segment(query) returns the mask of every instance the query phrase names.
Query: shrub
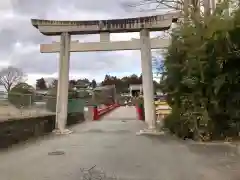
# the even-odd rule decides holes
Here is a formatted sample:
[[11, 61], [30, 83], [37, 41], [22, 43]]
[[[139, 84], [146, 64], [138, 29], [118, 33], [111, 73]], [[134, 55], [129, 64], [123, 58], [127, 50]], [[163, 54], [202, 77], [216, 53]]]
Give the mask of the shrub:
[[[57, 98], [56, 100], [57, 92], [57, 88], [55, 87], [50, 89], [49, 89], [48, 93], [46, 97], [46, 105], [47, 109], [53, 112], [56, 112], [56, 106]], [[70, 88], [68, 92], [68, 99], [74, 99], [79, 98], [79, 95], [77, 91], [71, 88]]]
[[167, 96], [167, 101], [172, 109], [172, 113], [166, 118], [165, 123], [166, 127], [172, 132], [181, 137], [189, 137], [198, 139], [203, 137], [201, 135], [208, 136], [212, 139], [216, 139], [228, 137], [238, 136], [240, 120], [240, 98], [239, 93], [240, 87], [239, 83], [240, 79], [239, 60], [240, 40], [239, 36], [240, 32], [240, 9], [231, 17], [226, 18], [223, 12], [217, 9], [215, 14], [197, 21], [192, 20], [181, 26], [173, 32], [172, 39], [172, 43], [168, 50], [164, 64], [165, 70], [161, 87], [163, 91]]
[[35, 96], [34, 92], [34, 88], [31, 86], [25, 83], [20, 83], [18, 84], [12, 88], [8, 94], [8, 99], [11, 104], [18, 108], [23, 108], [31, 106], [34, 102]]

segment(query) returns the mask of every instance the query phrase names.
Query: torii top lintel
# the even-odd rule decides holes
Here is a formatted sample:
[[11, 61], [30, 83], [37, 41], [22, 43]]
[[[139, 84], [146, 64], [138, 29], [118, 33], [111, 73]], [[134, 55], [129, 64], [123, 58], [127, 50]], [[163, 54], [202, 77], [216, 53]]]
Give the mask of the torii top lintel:
[[63, 21], [51, 20], [31, 19], [32, 25], [37, 28], [38, 28], [41, 33], [45, 35], [52, 36], [59, 35], [63, 32], [67, 32], [72, 35], [83, 34], [97, 34], [103, 32], [115, 33], [128, 32], [138, 32], [144, 28], [148, 29], [151, 31], [161, 31], [169, 29], [172, 23], [177, 21], [180, 15], [179, 11], [174, 13], [170, 13], [162, 15], [149, 16], [133, 18], [118, 19], [102, 20], [80, 21]]

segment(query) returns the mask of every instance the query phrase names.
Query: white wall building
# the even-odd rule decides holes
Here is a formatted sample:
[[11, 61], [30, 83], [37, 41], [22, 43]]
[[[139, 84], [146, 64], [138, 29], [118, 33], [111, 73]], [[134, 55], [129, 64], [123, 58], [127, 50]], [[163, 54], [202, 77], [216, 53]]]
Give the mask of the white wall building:
[[138, 95], [143, 93], [143, 89], [142, 84], [133, 84], [131, 85], [130, 83], [129, 88], [129, 92], [131, 97], [135, 96], [139, 96]]

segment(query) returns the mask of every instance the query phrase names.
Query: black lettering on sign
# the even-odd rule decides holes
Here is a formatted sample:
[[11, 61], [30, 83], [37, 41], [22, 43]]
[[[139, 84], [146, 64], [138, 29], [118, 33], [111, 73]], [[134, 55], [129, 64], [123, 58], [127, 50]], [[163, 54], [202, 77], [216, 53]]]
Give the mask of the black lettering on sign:
[[105, 21], [105, 28], [108, 29], [109, 29], [109, 22], [107, 21]]
[[132, 19], [131, 18], [130, 27], [134, 27], [135, 25], [135, 21]]
[[135, 22], [132, 18], [130, 25], [130, 27], [134, 27], [135, 26]]
[[121, 25], [120, 25], [122, 29], [126, 28], [127, 20], [123, 20], [125, 21], [122, 21]]
[[99, 21], [99, 25], [98, 25], [100, 30], [104, 29], [104, 25], [103, 21]]
[[160, 21], [161, 21], [165, 19], [164, 16], [165, 15], [160, 15]]
[[124, 24], [123, 23], [123, 28], [127, 28], [127, 24], [129, 24], [126, 20]]
[[114, 29], [115, 28], [115, 24], [112, 20], [111, 24], [111, 28]]
[[134, 23], [135, 23], [133, 19], [131, 19], [130, 22], [130, 28], [133, 27], [134, 27]]

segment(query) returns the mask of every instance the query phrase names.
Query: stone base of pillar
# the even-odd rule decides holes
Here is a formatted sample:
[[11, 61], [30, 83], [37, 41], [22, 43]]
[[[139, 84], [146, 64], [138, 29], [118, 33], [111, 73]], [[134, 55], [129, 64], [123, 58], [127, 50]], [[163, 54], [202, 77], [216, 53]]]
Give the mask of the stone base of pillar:
[[143, 129], [145, 130], [140, 130], [140, 132], [137, 132], [136, 135], [162, 135], [166, 134], [162, 131], [160, 131], [156, 129]]
[[63, 135], [70, 134], [73, 132], [71, 130], [67, 129], [62, 130], [58, 129], [56, 129], [52, 132], [55, 133], [57, 135]]

